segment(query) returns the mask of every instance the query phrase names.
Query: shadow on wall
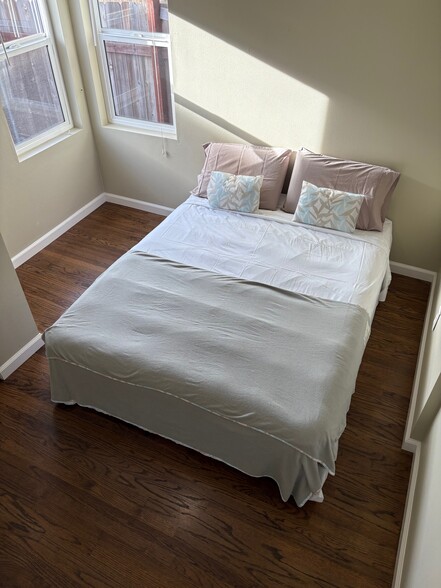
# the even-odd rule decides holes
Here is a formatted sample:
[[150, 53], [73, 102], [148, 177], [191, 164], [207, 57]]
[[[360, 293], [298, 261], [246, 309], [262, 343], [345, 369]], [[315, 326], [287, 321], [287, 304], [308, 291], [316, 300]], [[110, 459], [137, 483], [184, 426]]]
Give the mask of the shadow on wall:
[[[261, 0], [232, 1], [191, 0], [181, 3], [170, 1], [177, 109], [184, 109], [240, 139], [254, 143], [289, 146], [295, 149], [302, 145], [333, 155], [389, 166], [403, 173], [390, 212], [396, 226], [392, 258], [409, 264], [436, 269], [441, 261], [440, 233], [441, 219], [441, 176], [438, 163], [441, 154], [439, 101], [441, 97], [441, 75], [438, 67], [440, 43], [437, 32], [441, 19], [441, 9], [437, 0], [429, 0], [422, 5], [395, 0], [389, 1], [355, 2], [318, 0], [308, 3], [295, 0], [280, 0], [275, 6]], [[207, 135], [201, 142], [220, 139]], [[190, 144], [195, 149], [194, 139], [200, 134], [196, 132]]]
[[[399, 0], [356, 2], [318, 0], [309, 3], [298, 0], [280, 0], [275, 7], [262, 0], [225, 0], [221, 3], [211, 0], [189, 0], [179, 3], [171, 1], [171, 12], [178, 18], [219, 39], [223, 44], [235, 47], [245, 54], [328, 98], [330, 103], [326, 126], [323, 130], [323, 148], [367, 153], [368, 149], [386, 165], [399, 162], [399, 155], [384, 158], [381, 154], [388, 151], [387, 132], [405, 126], [414, 138], [418, 138], [419, 118], [425, 118], [422, 111], [436, 107], [438, 99], [435, 91], [421, 103], [421, 89], [435, 90], [436, 80], [441, 80], [434, 59], [440, 44], [436, 34], [441, 14], [437, 0], [429, 0], [420, 7]], [[227, 63], [221, 54], [219, 69], [212, 72], [205, 69], [198, 79], [198, 60], [205, 60], [206, 47], [203, 42], [200, 53], [189, 54], [192, 74], [189, 85], [203, 85], [210, 94], [214, 90], [206, 75], [218, 80], [219, 93], [225, 89], [225, 80], [235, 74], [234, 68], [240, 70], [242, 63]], [[286, 94], [282, 112], [275, 109], [280, 80], [274, 86], [268, 79], [261, 114], [274, 120], [281, 115], [285, 120], [302, 118], [304, 114], [295, 109], [296, 95]], [[199, 47], [191, 28], [185, 31], [192, 40], [187, 44], [190, 52]], [[253, 91], [242, 84], [242, 88], [230, 87], [231, 93]], [[262, 66], [258, 76], [265, 78], [269, 68]], [[239, 71], [236, 77], [245, 76], [247, 71]], [[432, 23], [433, 36], [426, 28]], [[219, 102], [229, 97], [219, 94]], [[433, 126], [426, 121], [426, 131]], [[177, 90], [185, 99], [190, 97]], [[299, 139], [292, 137], [294, 143]]]
[[198, 116], [210, 122], [237, 137], [245, 142], [267, 146], [269, 146], [269, 144], [262, 140], [248, 133], [242, 129], [232, 124], [227, 120], [211, 112], [178, 94], [174, 93], [175, 103], [192, 112]]
[[175, 76], [174, 84], [178, 103], [203, 116], [208, 115], [210, 121], [221, 126], [225, 124], [225, 129], [244, 139], [248, 137], [261, 144], [299, 147], [299, 141], [320, 149], [326, 120], [329, 100], [324, 93], [300, 81], [293, 75], [289, 75], [245, 50], [180, 17], [174, 16], [172, 22], [172, 41]]

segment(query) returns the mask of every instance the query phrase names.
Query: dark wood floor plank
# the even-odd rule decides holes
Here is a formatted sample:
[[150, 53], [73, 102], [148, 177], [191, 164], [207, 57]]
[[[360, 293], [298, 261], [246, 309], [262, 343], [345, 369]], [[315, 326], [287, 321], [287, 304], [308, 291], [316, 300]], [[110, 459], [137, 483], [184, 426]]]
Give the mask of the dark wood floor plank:
[[[161, 533], [146, 526], [137, 525], [137, 519], [126, 516], [105, 501], [85, 495], [87, 491], [63, 482], [57, 477], [33, 465], [30, 469], [22, 459], [10, 460], [9, 464], [3, 464], [9, 480], [4, 484], [12, 497], [18, 497], [22, 504], [37, 505], [39, 518], [39, 532], [43, 531], [46, 537], [56, 536], [59, 548], [70, 557], [70, 566], [72, 570], [76, 569], [76, 550], [85, 550], [90, 566], [88, 574], [92, 574], [102, 561], [106, 561], [107, 578], [102, 580], [109, 585], [119, 586], [125, 584], [167, 586], [173, 583], [173, 577], [170, 573], [175, 558], [174, 551], [161, 540]], [[14, 478], [21, 470], [26, 474], [26, 483], [18, 485], [13, 483]], [[53, 551], [49, 542], [43, 540], [38, 543], [44, 545], [49, 553]], [[183, 577], [182, 586], [192, 586], [191, 581], [185, 582]], [[57, 521], [63, 521], [63, 529], [58, 528]], [[142, 558], [144, 562], [143, 568], [137, 565]], [[89, 519], [94, 521], [93, 526], [88, 525]], [[124, 554], [124, 559], [120, 561], [119, 554]], [[83, 547], [93, 545], [93, 549]]]
[[[57, 586], [228, 587], [289, 587], [293, 586], [385, 588], [391, 585], [412, 457], [400, 450], [429, 289], [425, 282], [394, 275], [387, 301], [378, 306], [339, 451], [336, 475], [325, 482], [325, 502], [298, 509], [292, 500], [283, 504], [275, 483], [268, 479], [254, 479], [198, 453], [94, 411], [78, 407], [62, 408], [51, 404], [48, 365], [42, 349], [0, 385], [0, 587]], [[46, 329], [106, 268], [163, 220], [155, 215], [106, 203], [17, 270], [39, 329]]]
[[[230, 527], [234, 527], [235, 522], [240, 521], [240, 531], [247, 537], [246, 544], [253, 554], [258, 549], [265, 551], [265, 543], [268, 529], [266, 519], [261, 525], [256, 519], [241, 517], [241, 502], [236, 500], [236, 508], [229, 508], [224, 499], [218, 500], [201, 484], [197, 489], [194, 483], [179, 476], [179, 463], [175, 467], [173, 480], [158, 478], [160, 471], [149, 471], [145, 481], [145, 498], [149, 503], [150, 520], [149, 527], [154, 526], [158, 531], [167, 527], [167, 517], [185, 517], [191, 521], [191, 513], [194, 509], [199, 513], [193, 524], [192, 533], [201, 521], [205, 525], [210, 518], [207, 530], [218, 537], [219, 531], [217, 520], [229, 523]], [[105, 450], [108, 446], [106, 440], [101, 440], [100, 454], [90, 455], [87, 446], [78, 439], [67, 439], [69, 434], [63, 433], [63, 451], [68, 457], [63, 474], [60, 471], [60, 462], [57, 463], [58, 476], [64, 479], [71, 476], [68, 460], [72, 460], [77, 465], [76, 472], [80, 469], [79, 460], [86, 470], [81, 482], [76, 479], [68, 480], [71, 484], [81, 488], [87, 488], [90, 494], [101, 496], [105, 492], [107, 501], [115, 504], [115, 493], [99, 487], [99, 481], [103, 474], [99, 471], [93, 476], [87, 471], [97, 463], [105, 463]], [[138, 484], [143, 484], [142, 475], [148, 473], [141, 457], [135, 467], [130, 468], [124, 465], [128, 461], [126, 457], [115, 471], [116, 477], [111, 479], [112, 487], [120, 487], [118, 502], [126, 500], [129, 507], [136, 499], [136, 488]], [[338, 541], [333, 534], [331, 548], [325, 546], [326, 529], [318, 528], [314, 530], [309, 528], [303, 536], [305, 549], [309, 551], [308, 560], [314, 560], [317, 568], [321, 570], [332, 552]], [[15, 458], [24, 459], [33, 445], [38, 444], [41, 433], [35, 423], [28, 422], [25, 427], [34, 431], [27, 444], [25, 443], [26, 433], [22, 431], [19, 446], [9, 447]], [[347, 520], [347, 529], [351, 534], [351, 546], [363, 545], [363, 553], [366, 548], [375, 550], [379, 544], [378, 539], [374, 541], [371, 536], [364, 535]], [[44, 444], [39, 447], [38, 454], [43, 456], [36, 460], [33, 467], [44, 465], [52, 456], [46, 454], [45, 449], [55, 444]], [[282, 552], [287, 550], [292, 538], [288, 532], [278, 534], [278, 540], [272, 547], [277, 550], [279, 541], [283, 542]], [[13, 413], [9, 416], [6, 411], [6, 426], [11, 428], [18, 419], [18, 415]], [[328, 533], [333, 529], [341, 531], [342, 522], [340, 513], [331, 528], [327, 521]], [[350, 566], [364, 565], [354, 550]], [[141, 503], [136, 512], [130, 514], [143, 520]], [[242, 567], [253, 562], [243, 562], [237, 555], [233, 560]], [[152, 512], [167, 515], [157, 519], [155, 524], [151, 517]], [[286, 579], [288, 584], [295, 575], [295, 571], [291, 570]], [[382, 546], [382, 557], [388, 557], [387, 548]], [[315, 539], [318, 533], [324, 541], [319, 545]], [[285, 585], [282, 576], [277, 579], [280, 585]], [[201, 539], [204, 544], [210, 538], [202, 535]], [[260, 539], [261, 545], [255, 546], [256, 537]], [[176, 532], [169, 531], [169, 535], [175, 536]], [[87, 483], [91, 476], [93, 479], [92, 483]], [[317, 518], [316, 522], [321, 524], [321, 519]], [[124, 470], [123, 477], [118, 471]], [[137, 459], [132, 455], [132, 462]], [[195, 541], [192, 534], [192, 545]], [[273, 577], [277, 575], [273, 570]]]

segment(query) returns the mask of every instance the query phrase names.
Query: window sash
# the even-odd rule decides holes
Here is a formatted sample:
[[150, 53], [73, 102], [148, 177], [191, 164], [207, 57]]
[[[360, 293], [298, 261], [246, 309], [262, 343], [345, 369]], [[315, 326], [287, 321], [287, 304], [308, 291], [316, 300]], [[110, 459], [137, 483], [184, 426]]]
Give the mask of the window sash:
[[[118, 125], [135, 129], [142, 129], [146, 131], [165, 133], [174, 136], [176, 130], [171, 64], [170, 35], [166, 33], [107, 28], [102, 27], [98, 4], [98, 0], [89, 0], [95, 44], [97, 48], [98, 59], [103, 86], [105, 103], [109, 122]], [[118, 43], [138, 44], [144, 46], [167, 48], [168, 67], [170, 90], [172, 124], [125, 117], [117, 114], [115, 108], [115, 96], [109, 72], [107, 53], [105, 43], [114, 41]], [[159, 76], [159, 71], [154, 73]]]
[[[45, 33], [36, 33], [38, 34], [31, 35], [22, 39], [7, 41], [6, 40], [3, 44], [6, 50], [6, 54], [11, 57], [20, 53], [28, 51], [30, 47], [34, 48], [41, 44], [47, 44], [48, 40], [48, 35]], [[4, 50], [2, 44], [0, 44], [0, 58], [6, 59]]]
[[44, 32], [31, 35], [18, 39], [14, 39], [0, 44], [0, 61], [6, 61], [10, 58], [42, 48], [46, 47], [48, 52], [49, 59], [64, 121], [56, 126], [35, 135], [27, 140], [17, 144], [13, 141], [17, 155], [22, 155], [29, 150], [33, 149], [69, 131], [73, 126], [69, 105], [56, 50], [52, 31], [46, 7], [45, 2], [41, 0], [36, 0], [43, 29]]
[[98, 33], [99, 35], [108, 36], [116, 39], [117, 37], [119, 40], [126, 39], [130, 39], [130, 42], [136, 42], [143, 43], [147, 41], [169, 44], [169, 34], [165, 33], [154, 32], [150, 32], [130, 31], [121, 29], [99, 28]]

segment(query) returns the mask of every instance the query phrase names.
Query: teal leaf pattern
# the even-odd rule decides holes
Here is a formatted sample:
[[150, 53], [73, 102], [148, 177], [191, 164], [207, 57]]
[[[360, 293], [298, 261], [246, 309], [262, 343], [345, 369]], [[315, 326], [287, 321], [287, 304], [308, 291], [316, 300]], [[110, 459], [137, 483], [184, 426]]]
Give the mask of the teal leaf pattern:
[[344, 232], [351, 233], [355, 230], [361, 207], [365, 196], [361, 194], [350, 193], [323, 187], [318, 187], [308, 182], [303, 181], [302, 188], [298, 204], [293, 219], [294, 221], [315, 226], [332, 229]]
[[207, 190], [207, 194], [209, 205], [213, 208], [219, 208], [241, 212], [252, 213], [258, 211], [260, 200], [260, 192], [263, 181], [263, 175], [255, 176], [236, 175], [224, 172], [212, 171]]

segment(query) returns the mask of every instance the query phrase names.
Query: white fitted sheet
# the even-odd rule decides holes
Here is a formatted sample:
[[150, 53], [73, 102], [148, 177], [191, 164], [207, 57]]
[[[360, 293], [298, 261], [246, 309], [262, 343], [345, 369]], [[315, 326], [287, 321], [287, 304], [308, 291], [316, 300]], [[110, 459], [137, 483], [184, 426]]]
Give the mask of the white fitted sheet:
[[392, 224], [390, 220], [385, 220], [383, 232], [357, 230], [352, 234], [302, 225], [292, 221], [294, 215], [279, 211], [260, 210], [253, 215], [209, 208], [208, 200], [195, 196], [191, 196], [169, 215], [157, 228], [138, 243], [133, 249], [217, 273], [267, 284], [284, 289], [320, 298], [356, 304], [365, 309], [372, 321], [378, 300], [383, 298], [390, 281], [389, 256], [392, 239]]

